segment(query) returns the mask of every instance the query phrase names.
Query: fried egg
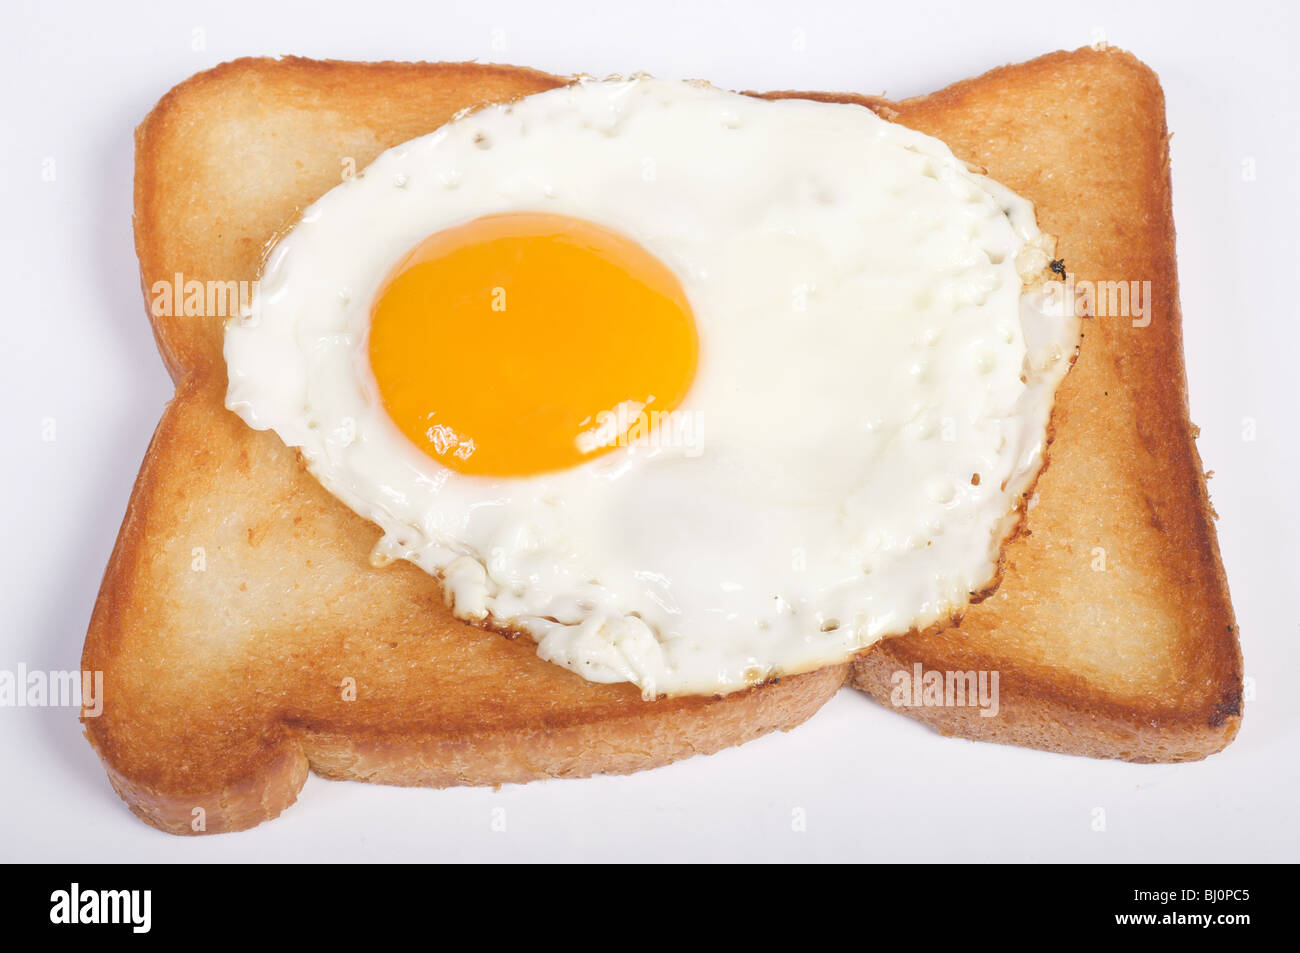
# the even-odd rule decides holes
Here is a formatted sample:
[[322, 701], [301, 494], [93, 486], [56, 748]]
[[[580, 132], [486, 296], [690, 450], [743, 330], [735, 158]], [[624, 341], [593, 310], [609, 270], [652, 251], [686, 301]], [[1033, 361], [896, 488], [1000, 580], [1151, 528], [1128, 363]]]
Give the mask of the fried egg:
[[251, 308], [226, 326], [227, 405], [255, 429], [273, 429], [330, 492], [383, 531], [371, 561], [409, 560], [438, 578], [457, 618], [530, 634], [541, 656], [591, 680], [635, 682], [645, 694], [722, 693], [843, 660], [881, 638], [948, 620], [994, 580], [1001, 551], [1043, 461], [1053, 395], [1074, 356], [1079, 331], [1073, 305], [1045, 284], [1053, 241], [1038, 230], [1030, 203], [960, 162], [943, 143], [852, 105], [752, 98], [703, 85], [645, 78], [586, 81], [463, 115], [430, 134], [395, 147], [315, 202], [269, 252]]

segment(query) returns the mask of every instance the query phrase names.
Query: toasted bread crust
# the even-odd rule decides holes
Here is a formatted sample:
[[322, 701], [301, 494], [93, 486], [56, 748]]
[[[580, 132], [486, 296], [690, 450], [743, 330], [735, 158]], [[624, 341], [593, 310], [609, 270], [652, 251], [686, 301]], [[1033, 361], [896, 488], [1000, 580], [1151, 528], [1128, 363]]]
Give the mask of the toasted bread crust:
[[[448, 614], [435, 581], [406, 563], [375, 571], [365, 559], [379, 532], [326, 493], [273, 435], [253, 432], [225, 410], [220, 317], [152, 316], [158, 347], [178, 387], [143, 463], [91, 622], [82, 666], [105, 672], [105, 713], [83, 721], [117, 791], [142, 819], [177, 834], [242, 829], [274, 816], [295, 799], [307, 772], [403, 785], [487, 784], [638, 770], [738, 743], [806, 720], [839, 687], [850, 667], [832, 667], [729, 696], [643, 701], [631, 686], [592, 684], [537, 658], [532, 645], [464, 625]], [[1004, 558], [1006, 577], [998, 591], [952, 627], [884, 642], [851, 665], [851, 683], [888, 703], [893, 673], [920, 663], [929, 671], [984, 669], [1001, 672], [1001, 715], [983, 719], [971, 708], [900, 708], [946, 733], [1103, 757], [1172, 761], [1202, 756], [1230, 741], [1240, 719], [1240, 655], [1186, 407], [1161, 94], [1152, 73], [1125, 53], [1057, 53], [903, 102], [830, 94], [777, 94], [855, 102], [944, 139], [960, 154], [1035, 201], [1043, 229], [1058, 235], [1071, 272], [1095, 280], [1149, 277], [1160, 290], [1149, 328], [1130, 329], [1117, 319], [1096, 319], [1058, 402], [1051, 469], [1040, 480], [1040, 501]], [[339, 178], [341, 162], [360, 169], [384, 148], [434, 129], [460, 109], [552, 88], [565, 80], [527, 69], [469, 64], [362, 64], [287, 59], [235, 61], [198, 75], [168, 93], [137, 131], [136, 238], [146, 302], [157, 280], [253, 280], [266, 243]], [[1122, 572], [1083, 575], [1095, 546], [1108, 547]]]

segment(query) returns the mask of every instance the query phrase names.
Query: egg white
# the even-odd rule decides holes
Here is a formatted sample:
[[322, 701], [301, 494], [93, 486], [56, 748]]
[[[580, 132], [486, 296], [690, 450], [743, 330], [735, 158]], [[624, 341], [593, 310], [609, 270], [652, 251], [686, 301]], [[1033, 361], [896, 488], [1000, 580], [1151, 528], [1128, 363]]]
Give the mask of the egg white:
[[[877, 639], [942, 621], [989, 584], [1023, 495], [1041, 466], [1053, 395], [1078, 342], [1072, 303], [1048, 303], [1034, 287], [1051, 251], [1028, 202], [963, 165], [940, 141], [881, 119], [863, 107], [792, 100], [769, 102], [694, 84], [640, 78], [573, 85], [473, 113], [392, 150], [314, 204], [269, 256], [251, 312], [227, 328], [228, 405], [256, 429], [273, 428], [333, 494], [385, 531], [376, 559], [406, 558], [439, 577], [458, 617], [515, 626], [536, 638], [541, 656], [593, 680], [636, 682], [646, 695], [724, 691], [842, 660]], [[698, 372], [671, 431], [565, 471], [526, 478], [469, 477], [444, 468], [413, 445], [388, 418], [365, 349], [371, 304], [392, 264], [431, 233], [487, 214], [537, 210], [589, 220], [634, 238], [675, 271], [692, 304], [701, 341]], [[490, 352], [439, 357], [480, 363], [490, 388], [494, 357]]]

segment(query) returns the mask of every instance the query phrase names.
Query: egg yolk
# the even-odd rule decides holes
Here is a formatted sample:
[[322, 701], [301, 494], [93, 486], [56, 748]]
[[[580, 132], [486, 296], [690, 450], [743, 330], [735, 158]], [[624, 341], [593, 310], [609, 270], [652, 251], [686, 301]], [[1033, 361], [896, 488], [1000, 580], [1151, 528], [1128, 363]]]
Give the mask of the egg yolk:
[[432, 458], [458, 472], [477, 475], [520, 476], [573, 467], [623, 445], [638, 416], [672, 411], [686, 394], [696, 369], [698, 343], [693, 315], [679, 281], [669, 268], [633, 240], [586, 221], [545, 213], [513, 213], [485, 217], [432, 234], [398, 263], [373, 304], [369, 343], [369, 359], [385, 408], [397, 426]]

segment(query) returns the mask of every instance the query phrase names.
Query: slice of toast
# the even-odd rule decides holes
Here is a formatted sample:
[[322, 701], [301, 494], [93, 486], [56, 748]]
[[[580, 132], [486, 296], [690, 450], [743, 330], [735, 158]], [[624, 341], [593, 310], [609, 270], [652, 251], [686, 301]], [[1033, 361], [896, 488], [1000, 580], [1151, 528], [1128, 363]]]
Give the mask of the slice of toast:
[[[422, 785], [479, 784], [637, 770], [740, 742], [808, 718], [844, 682], [846, 666], [833, 667], [728, 696], [643, 702], [631, 686], [592, 684], [537, 658], [533, 645], [463, 625], [447, 614], [436, 581], [404, 562], [377, 571], [367, 560], [379, 532], [324, 491], [273, 434], [253, 432], [225, 410], [220, 315], [153, 315], [154, 333], [177, 388], [144, 462], [88, 631], [82, 667], [105, 672], [104, 713], [84, 723], [118, 793], [147, 822], [176, 833], [235, 831], [275, 815], [296, 798], [309, 766], [323, 776]], [[1041, 220], [1079, 277], [1150, 279], [1158, 290], [1150, 326], [1131, 329], [1128, 319], [1094, 319], [1055, 416], [1057, 435], [1026, 538], [1011, 549], [1002, 589], [947, 633], [906, 636], [883, 645], [852, 666], [853, 683], [888, 699], [894, 669], [989, 669], [1001, 672], [999, 717], [965, 717], [972, 709], [902, 709], [948, 732], [1104, 756], [1168, 760], [1202, 756], [1228, 742], [1238, 724], [1240, 660], [1183, 391], [1162, 101], [1151, 72], [1125, 54], [1081, 51], [1010, 67], [914, 102], [855, 100], [938, 136], [1037, 203]], [[137, 132], [136, 231], [146, 301], [155, 300], [155, 283], [252, 281], [265, 245], [316, 197], [393, 144], [432, 130], [461, 108], [547, 89], [563, 80], [528, 70], [467, 64], [356, 64], [293, 60], [239, 60], [194, 77], [165, 96]], [[1106, 550], [1106, 571], [1090, 570], [1096, 549]]]

